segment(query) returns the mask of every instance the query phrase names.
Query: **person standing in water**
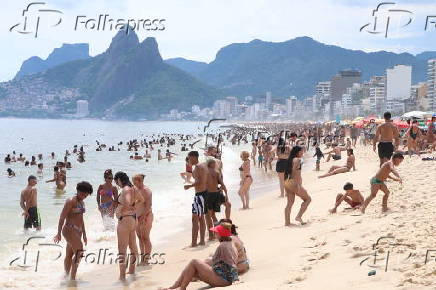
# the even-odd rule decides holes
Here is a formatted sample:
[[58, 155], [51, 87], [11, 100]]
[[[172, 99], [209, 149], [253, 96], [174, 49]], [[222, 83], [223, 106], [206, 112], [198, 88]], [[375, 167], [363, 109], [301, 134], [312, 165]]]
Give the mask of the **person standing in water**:
[[61, 193], [63, 192], [66, 185], [66, 173], [64, 173], [61, 169], [60, 171], [58, 166], [54, 166], [54, 174], [53, 179], [46, 181], [46, 183], [55, 182], [56, 186], [56, 193]]
[[198, 232], [200, 232], [200, 241], [199, 245], [205, 245], [205, 233], [206, 229], [205, 216], [206, 211], [205, 202], [207, 192], [206, 189], [208, 170], [205, 164], [199, 162], [199, 153], [196, 151], [191, 151], [188, 153], [189, 163], [193, 166], [195, 166], [193, 173], [194, 183], [189, 185], [185, 185], [183, 189], [187, 190], [193, 187], [195, 188], [195, 194], [194, 199], [192, 205], [192, 238], [191, 247], [196, 247], [197, 245]]
[[243, 162], [241, 166], [239, 168], [241, 181], [240, 182], [240, 187], [238, 193], [241, 199], [242, 203], [242, 210], [250, 209], [249, 204], [249, 192], [251, 185], [253, 181], [250, 170], [250, 166], [249, 153], [246, 151], [242, 151], [241, 156], [240, 154], [241, 159]]
[[[119, 264], [120, 272], [119, 279], [123, 281], [126, 279], [127, 264], [130, 263], [128, 274], [135, 274], [135, 268], [138, 256], [138, 251], [136, 241], [136, 204], [145, 202], [142, 195], [137, 192], [126, 173], [122, 172], [117, 172], [114, 177], [115, 183], [122, 189], [118, 197], [118, 205], [116, 209], [116, 215], [118, 219], [117, 231]], [[127, 255], [127, 246], [130, 250], [130, 255]]]
[[144, 201], [137, 204], [136, 209], [137, 222], [136, 231], [137, 236], [139, 241], [139, 245], [141, 253], [141, 259], [140, 263], [143, 265], [147, 264], [151, 254], [152, 246], [150, 238], [150, 234], [152, 227], [153, 220], [152, 203], [152, 191], [148, 187], [144, 185], [144, 181], [145, 175], [141, 174], [136, 174], [133, 178], [133, 183], [137, 192], [142, 195]]
[[82, 238], [85, 245], [87, 244], [87, 238], [83, 216], [85, 209], [84, 199], [93, 192], [92, 185], [86, 181], [82, 181], [76, 185], [77, 194], [71, 198], [67, 199], [65, 203], [59, 219], [57, 235], [54, 237], [54, 241], [57, 245], [61, 240], [61, 232], [67, 242], [66, 253], [64, 261], [64, 268], [67, 275], [70, 274], [70, 279], [75, 281], [78, 266], [83, 255], [83, 247]]
[[34, 227], [38, 232], [41, 228], [41, 222], [39, 212], [37, 208], [37, 188], [36, 190], [37, 178], [31, 174], [28, 178], [28, 183], [25, 189], [21, 193], [20, 201], [20, 205], [23, 210], [23, 215], [25, 219], [24, 224], [24, 229], [28, 229]]
[[[98, 208], [103, 219], [103, 222], [105, 222], [105, 217], [109, 217], [113, 222], [115, 208], [117, 207], [115, 202], [118, 198], [118, 191], [116, 187], [112, 185], [113, 178], [113, 174], [111, 169], [107, 169], [104, 173], [104, 177], [105, 183], [98, 186], [97, 193], [97, 197], [96, 197]], [[104, 224], [106, 229], [109, 225]]]
[[287, 198], [287, 204], [285, 208], [285, 226], [291, 226], [290, 220], [291, 210], [295, 200], [295, 196], [299, 196], [303, 201], [300, 210], [296, 216], [295, 220], [301, 223], [301, 224], [305, 224], [302, 219], [303, 215], [307, 209], [311, 201], [311, 197], [310, 197], [305, 189], [302, 185], [301, 168], [302, 170], [302, 159], [304, 151], [303, 148], [297, 145], [293, 147], [290, 153], [288, 160], [288, 165], [285, 171], [285, 187]]

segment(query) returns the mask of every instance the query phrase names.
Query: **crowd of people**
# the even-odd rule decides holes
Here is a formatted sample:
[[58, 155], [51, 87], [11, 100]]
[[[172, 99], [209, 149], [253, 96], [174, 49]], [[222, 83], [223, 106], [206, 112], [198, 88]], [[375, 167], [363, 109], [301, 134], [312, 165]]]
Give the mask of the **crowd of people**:
[[[184, 183], [184, 190], [193, 189], [191, 247], [206, 246], [206, 232], [209, 240], [219, 242], [214, 255], [206, 260], [194, 259], [189, 262], [171, 287], [166, 289], [184, 289], [194, 280], [201, 280], [214, 287], [226, 287], [239, 280], [238, 276], [249, 270], [249, 262], [244, 244], [236, 231], [236, 227], [231, 219], [232, 207], [229, 196], [230, 189], [224, 184], [222, 152], [222, 144], [243, 145], [252, 149], [240, 151], [240, 183], [237, 191], [241, 201], [241, 210], [250, 210], [250, 191], [253, 181], [252, 170], [257, 170], [263, 174], [271, 172], [274, 164], [279, 183], [278, 196], [287, 200], [284, 210], [284, 226], [292, 226], [291, 213], [297, 196], [302, 201], [294, 221], [303, 226], [306, 222], [302, 217], [310, 205], [312, 198], [303, 185], [303, 169], [306, 151], [312, 150], [316, 159], [315, 171], [320, 171], [323, 157], [326, 162], [342, 160], [342, 151], [347, 153], [345, 163], [331, 166], [325, 174], [318, 176], [323, 178], [356, 170], [355, 147], [360, 136], [362, 146], [372, 146], [379, 156], [379, 168], [369, 182], [371, 194], [365, 198], [348, 180], [343, 187], [344, 193], [337, 195], [331, 213], [336, 213], [339, 206], [344, 202], [363, 213], [379, 191], [383, 191], [382, 212], [387, 211], [390, 191], [384, 181], [391, 179], [401, 183], [402, 179], [396, 169], [404, 159], [405, 154], [419, 154], [424, 151], [432, 152], [435, 148], [434, 129], [435, 116], [426, 133], [422, 133], [414, 120], [404, 134], [393, 124], [390, 113], [386, 112], [384, 116], [385, 122], [379, 125], [372, 122], [364, 129], [330, 123], [322, 124], [308, 124], [263, 123], [261, 129], [257, 126], [236, 126], [223, 133], [209, 135], [214, 145], [205, 146], [203, 159], [198, 150], [194, 150], [194, 135], [162, 136], [149, 140], [133, 140], [126, 142], [127, 150], [134, 152], [130, 159], [149, 161], [155, 148], [167, 147], [165, 155], [158, 149], [156, 159], [161, 160], [165, 159], [169, 162], [179, 155], [170, 151], [172, 146], [181, 145], [181, 152], [186, 151], [184, 171], [180, 175]], [[126, 173], [120, 171], [113, 175], [112, 170], [108, 168], [103, 174], [104, 182], [98, 186], [96, 200], [102, 219], [110, 220], [118, 219], [116, 229], [118, 244], [120, 280], [126, 279], [126, 275], [135, 273], [135, 264], [147, 264], [152, 248], [150, 237], [153, 221], [152, 192], [144, 183], [144, 175], [136, 174], [130, 179]], [[59, 219], [58, 230], [54, 240], [57, 244], [63, 237], [67, 243], [65, 259], [65, 271], [70, 274], [71, 280], [75, 279], [83, 248], [87, 241], [84, 218], [85, 208], [84, 199], [93, 193], [93, 186], [84, 180], [76, 185], [77, 194], [66, 200]], [[42, 228], [37, 208], [37, 178], [33, 175], [28, 178], [27, 187], [22, 191], [20, 203], [25, 221], [25, 228]], [[63, 190], [66, 184], [67, 159], [54, 166], [54, 177], [46, 182], [55, 182], [57, 190]], [[5, 158], [5, 162], [24, 161], [22, 154], [16, 159], [15, 153]], [[85, 152], [75, 146], [76, 154], [84, 160]], [[103, 150], [107, 146], [97, 142], [97, 151]], [[400, 148], [405, 144], [408, 148], [407, 153]], [[225, 215], [220, 219], [222, 206]], [[109, 150], [116, 151], [113, 145]], [[407, 143], [401, 143], [404, 137]], [[421, 148], [423, 142], [427, 147]]]

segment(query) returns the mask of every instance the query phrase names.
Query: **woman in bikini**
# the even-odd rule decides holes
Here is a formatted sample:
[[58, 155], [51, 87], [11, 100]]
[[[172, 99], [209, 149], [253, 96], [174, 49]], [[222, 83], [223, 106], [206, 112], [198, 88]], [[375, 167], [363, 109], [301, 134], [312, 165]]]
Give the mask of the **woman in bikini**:
[[249, 209], [249, 192], [251, 185], [253, 181], [250, 171], [250, 162], [249, 158], [250, 154], [246, 151], [242, 151], [241, 156], [241, 158], [243, 162], [239, 169], [240, 173], [241, 180], [240, 184], [240, 188], [238, 192], [242, 202], [242, 210]]
[[280, 191], [280, 195], [279, 197], [283, 198], [284, 196], [284, 178], [285, 170], [287, 166], [287, 160], [289, 156], [290, 151], [290, 147], [286, 144], [286, 140], [282, 138], [280, 138], [277, 146], [276, 149], [277, 158], [278, 158], [276, 165], [276, 171], [278, 175], [279, 181]]
[[116, 187], [112, 185], [113, 178], [113, 174], [111, 169], [107, 169], [104, 173], [104, 177], [105, 183], [100, 185], [99, 186], [97, 192], [97, 205], [103, 219], [106, 217], [114, 218], [114, 211], [116, 207], [116, 203], [115, 202], [118, 198], [118, 191]]
[[[231, 225], [231, 232], [232, 236], [231, 237], [234, 244], [236, 248], [238, 255], [237, 262], [237, 266], [238, 274], [242, 274], [247, 272], [249, 269], [249, 262], [244, 244], [238, 235], [236, 228], [238, 227], [233, 224], [231, 219], [221, 219], [219, 222], [220, 225], [226, 225], [226, 223], [230, 225]], [[209, 258], [204, 261], [209, 265], [212, 266], [213, 262], [212, 257]]]
[[117, 230], [118, 246], [118, 252], [120, 272], [120, 280], [126, 280], [127, 256], [127, 246], [130, 250], [130, 257], [128, 274], [135, 274], [135, 264], [138, 260], [138, 251], [136, 241], [136, 223], [135, 204], [144, 202], [142, 195], [136, 192], [126, 173], [122, 172], [117, 172], [114, 177], [115, 183], [122, 189], [117, 201], [118, 204], [115, 213], [118, 220]]
[[174, 284], [170, 287], [164, 289], [187, 289], [187, 287], [195, 278], [205, 282], [213, 287], [226, 287], [232, 285], [232, 283], [238, 280], [237, 260], [238, 256], [236, 247], [232, 240], [231, 225], [226, 223], [224, 223], [210, 229], [210, 230], [216, 233], [215, 234], [220, 243], [214, 254], [210, 265], [203, 260], [195, 259], [190, 261]]
[[298, 146], [294, 146], [291, 151], [288, 160], [288, 165], [285, 171], [285, 183], [284, 185], [287, 197], [287, 204], [285, 208], [285, 226], [291, 226], [290, 219], [291, 210], [295, 200], [296, 195], [300, 197], [303, 201], [300, 209], [295, 219], [297, 221], [303, 224], [302, 216], [306, 210], [311, 201], [311, 197], [309, 196], [307, 192], [302, 185], [301, 169], [302, 167], [302, 157], [304, 152], [302, 147]]
[[85, 198], [93, 192], [92, 185], [85, 181], [82, 181], [76, 185], [77, 195], [66, 200], [65, 204], [60, 216], [58, 226], [58, 230], [57, 234], [54, 238], [54, 241], [57, 245], [61, 240], [61, 232], [67, 242], [66, 251], [66, 255], [64, 261], [64, 267], [66, 275], [70, 274], [70, 279], [75, 281], [78, 265], [83, 253], [82, 237], [86, 246], [87, 242], [87, 239], [83, 217], [85, 210], [85, 205], [83, 201]]
[[413, 151], [414, 152], [420, 156], [420, 151], [418, 147], [418, 142], [421, 137], [422, 134], [420, 129], [418, 128], [418, 124], [417, 120], [413, 120], [411, 126], [408, 130], [405, 135], [407, 136], [407, 144], [409, 156], [411, 157]]

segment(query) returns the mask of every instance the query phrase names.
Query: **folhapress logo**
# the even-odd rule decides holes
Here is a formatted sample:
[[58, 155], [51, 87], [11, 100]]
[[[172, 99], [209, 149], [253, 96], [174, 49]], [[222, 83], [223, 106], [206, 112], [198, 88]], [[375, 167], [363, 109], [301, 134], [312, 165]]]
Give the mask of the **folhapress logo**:
[[[108, 14], [100, 14], [96, 17], [89, 17], [86, 15], [81, 14], [74, 17], [75, 21], [71, 25], [71, 29], [75, 31], [81, 30], [94, 31], [103, 31], [124, 30], [127, 35], [131, 31], [137, 31], [141, 30], [150, 31], [162, 31], [166, 29], [165, 25], [166, 19], [158, 18], [137, 19], [129, 18], [113, 18]], [[21, 34], [31, 34], [36, 38], [37, 38], [42, 27], [48, 28], [58, 26], [62, 21], [63, 11], [52, 9], [48, 9], [45, 2], [31, 2], [22, 12], [22, 21], [12, 26], [9, 30], [11, 32], [17, 32]]]
[[[22, 12], [23, 21], [14, 25], [10, 28], [10, 32], [15, 31], [22, 34], [33, 34], [36, 39], [41, 25], [48, 25], [52, 27], [58, 26], [62, 21], [62, 12], [58, 10], [43, 8], [47, 4], [43, 2], [31, 2]], [[51, 20], [46, 22], [45, 20], [50, 18]]]

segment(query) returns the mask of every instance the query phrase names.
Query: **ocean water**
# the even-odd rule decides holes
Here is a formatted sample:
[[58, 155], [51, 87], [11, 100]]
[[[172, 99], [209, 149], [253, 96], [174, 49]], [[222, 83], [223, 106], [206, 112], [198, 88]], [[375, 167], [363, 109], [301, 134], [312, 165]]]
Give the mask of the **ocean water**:
[[[111, 167], [113, 172], [124, 171], [130, 176], [136, 173], [146, 174], [145, 183], [153, 192], [153, 210], [155, 218], [151, 238], [154, 245], [162, 245], [175, 238], [177, 233], [190, 227], [191, 209], [193, 190], [185, 191], [179, 173], [184, 171], [186, 152], [180, 152], [180, 142], [169, 150], [179, 154], [170, 163], [166, 160], [157, 161], [157, 147], [151, 152], [152, 158], [148, 164], [143, 160], [130, 160], [129, 156], [133, 153], [127, 151], [125, 146], [120, 146], [121, 151], [111, 152], [107, 151], [95, 152], [96, 140], [109, 146], [132, 139], [142, 139], [152, 135], [165, 133], [202, 134], [204, 123], [196, 122], [116, 122], [92, 120], [50, 120], [0, 119], [1, 140], [0, 145], [0, 217], [2, 221], [0, 225], [0, 287], [11, 288], [36, 287], [53, 287], [62, 281], [64, 248], [61, 259], [54, 259], [59, 251], [57, 247], [46, 246], [43, 250], [41, 244], [50, 243], [57, 230], [58, 219], [66, 198], [75, 194], [75, 185], [80, 181], [85, 180], [91, 183], [95, 190], [103, 181], [103, 171]], [[17, 154], [22, 153], [29, 161], [32, 155], [43, 154], [44, 176], [38, 180], [38, 202], [42, 223], [42, 232], [31, 231], [24, 233], [22, 211], [19, 205], [20, 193], [27, 183], [27, 177], [31, 174], [36, 175], [36, 166], [25, 167], [21, 162], [7, 164], [3, 163], [4, 156], [14, 150]], [[87, 252], [98, 253], [99, 249], [108, 249], [116, 254], [117, 243], [115, 231], [105, 231], [102, 219], [97, 209], [96, 196], [95, 192], [85, 200], [87, 210], [84, 216], [88, 239]], [[224, 177], [234, 209], [241, 207], [237, 193], [239, 182], [240, 151], [249, 149], [249, 144], [238, 146], [224, 145], [223, 150]], [[67, 171], [67, 185], [65, 194], [59, 195], [55, 194], [55, 184], [44, 182], [52, 178], [54, 165], [57, 160], [62, 161], [66, 148], [72, 153], [73, 145], [84, 146], [86, 163], [77, 163], [75, 154], [69, 157], [73, 169]], [[271, 181], [276, 182], [275, 175], [264, 175], [261, 169], [252, 170], [256, 186], [262, 190], [262, 186], [270, 188]], [[79, 271], [90, 271], [98, 266], [94, 263], [81, 263]], [[195, 147], [201, 154], [204, 143], [203, 137], [197, 137], [198, 142]], [[9, 166], [18, 175], [14, 178], [8, 178], [6, 172]], [[219, 124], [212, 124], [208, 132], [217, 132]], [[32, 239], [23, 251], [23, 244], [31, 237], [42, 237]], [[55, 152], [56, 157], [53, 161], [49, 156], [49, 152]], [[25, 263], [23, 255], [28, 252]], [[64, 239], [59, 245], [65, 246]], [[36, 263], [38, 250], [40, 255]], [[162, 147], [163, 153], [167, 147]]]

